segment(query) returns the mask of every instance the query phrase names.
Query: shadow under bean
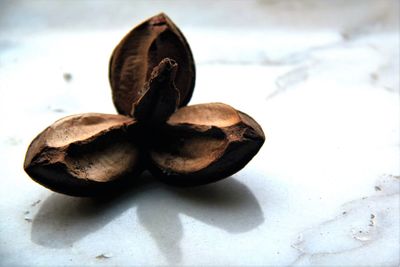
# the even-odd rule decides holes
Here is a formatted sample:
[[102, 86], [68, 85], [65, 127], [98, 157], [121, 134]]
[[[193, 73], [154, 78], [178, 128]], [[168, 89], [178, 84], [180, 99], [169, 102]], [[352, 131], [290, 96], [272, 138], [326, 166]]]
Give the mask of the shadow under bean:
[[[182, 250], [179, 244], [185, 234], [180, 217], [180, 213], [212, 226], [216, 227], [233, 234], [249, 231], [263, 223], [264, 219], [261, 208], [256, 198], [246, 186], [232, 177], [219, 182], [199, 187], [189, 188], [177, 188], [164, 185], [155, 181], [150, 174], [145, 173], [132, 188], [118, 195], [101, 199], [79, 198], [66, 196], [54, 193], [44, 201], [32, 222], [31, 238], [34, 243], [51, 248], [66, 248], [88, 235], [97, 231], [130, 208], [137, 207], [137, 216], [141, 225], [146, 229], [170, 264], [176, 264], [182, 261]], [[129, 231], [130, 224], [125, 230]], [[209, 235], [205, 238], [214, 238]]]

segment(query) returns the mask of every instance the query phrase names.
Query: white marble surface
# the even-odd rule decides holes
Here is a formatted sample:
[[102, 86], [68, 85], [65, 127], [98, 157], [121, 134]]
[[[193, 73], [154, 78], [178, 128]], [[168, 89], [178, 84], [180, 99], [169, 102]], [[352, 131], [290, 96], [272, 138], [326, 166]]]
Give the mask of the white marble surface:
[[[133, 266], [174, 265], [197, 266], [399, 266], [399, 190], [400, 160], [399, 151], [399, 4], [396, 0], [304, 1], [88, 1], [1, 1], [0, 6], [0, 252], [0, 266]], [[134, 24], [160, 11], [165, 11], [180, 27], [191, 44], [197, 65], [196, 89], [191, 103], [222, 101], [252, 115], [264, 128], [268, 139], [259, 154], [242, 170], [229, 179], [210, 185], [193, 189], [176, 189], [157, 183], [148, 175], [141, 176], [136, 187], [116, 198], [103, 201], [68, 197], [50, 191], [31, 181], [22, 168], [25, 151], [33, 137], [56, 119], [71, 114], [90, 111], [114, 113], [107, 77], [108, 60], [114, 46]]]

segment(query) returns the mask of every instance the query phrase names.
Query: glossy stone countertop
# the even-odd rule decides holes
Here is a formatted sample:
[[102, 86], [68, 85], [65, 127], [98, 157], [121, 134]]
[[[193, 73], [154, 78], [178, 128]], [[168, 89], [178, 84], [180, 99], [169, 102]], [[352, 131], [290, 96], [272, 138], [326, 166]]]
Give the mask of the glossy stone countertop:
[[[310, 0], [282, 1], [177, 1], [1, 1], [0, 6], [0, 199], [0, 266], [161, 266], [165, 265], [204, 266], [400, 266], [400, 218], [399, 43], [399, 2], [395, 0], [314, 1]], [[108, 81], [108, 61], [114, 47], [133, 26], [160, 11], [166, 12], [182, 30], [191, 45], [197, 68], [196, 88], [191, 103], [224, 102], [253, 116], [263, 126], [267, 139], [259, 154], [242, 170], [228, 179], [202, 187], [179, 189], [160, 184], [147, 173], [138, 178], [137, 185], [118, 196], [100, 200], [70, 197], [52, 192], [32, 181], [22, 169], [26, 149], [33, 138], [56, 119], [73, 114], [85, 112], [115, 113]]]

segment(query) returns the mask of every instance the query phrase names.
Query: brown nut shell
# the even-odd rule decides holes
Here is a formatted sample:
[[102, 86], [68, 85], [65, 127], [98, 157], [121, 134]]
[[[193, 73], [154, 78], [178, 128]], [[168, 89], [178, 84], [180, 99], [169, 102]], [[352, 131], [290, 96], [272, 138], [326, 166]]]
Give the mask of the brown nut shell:
[[121, 41], [115, 49], [111, 57], [109, 68], [109, 78], [112, 89], [114, 104], [119, 114], [130, 115], [132, 104], [136, 102], [143, 94], [144, 85], [150, 79], [153, 68], [157, 66], [162, 59], [169, 58], [176, 61], [179, 66], [176, 75], [175, 83], [180, 93], [180, 99], [179, 106], [183, 106], [188, 103], [192, 95], [194, 89], [195, 77], [195, 68], [193, 56], [189, 46], [184, 36], [174, 23], [163, 12], [143, 22], [128, 33]]
[[135, 131], [136, 121], [131, 118], [120, 115], [114, 115], [95, 113], [85, 113], [66, 117], [57, 121], [47, 128], [34, 139], [30, 145], [25, 156], [24, 169], [33, 180], [54, 191], [65, 194], [76, 196], [93, 196], [103, 194], [118, 188], [132, 180], [132, 176], [141, 172], [139, 149], [132, 141], [132, 135]]
[[246, 114], [236, 110], [229, 106], [221, 103], [211, 103], [184, 107], [180, 109], [170, 117], [164, 130], [164, 135], [161, 139], [149, 153], [151, 164], [150, 171], [163, 182], [180, 186], [195, 186], [214, 182], [232, 175], [244, 167], [257, 153], [265, 141], [264, 133], [256, 121]]
[[179, 104], [180, 94], [174, 83], [178, 66], [174, 60], [166, 58], [161, 61], [159, 65], [154, 68], [150, 80], [145, 85], [145, 92], [132, 106], [131, 115], [139, 121], [145, 124], [151, 124], [151, 125], [163, 123], [168, 119], [173, 112], [175, 112]]

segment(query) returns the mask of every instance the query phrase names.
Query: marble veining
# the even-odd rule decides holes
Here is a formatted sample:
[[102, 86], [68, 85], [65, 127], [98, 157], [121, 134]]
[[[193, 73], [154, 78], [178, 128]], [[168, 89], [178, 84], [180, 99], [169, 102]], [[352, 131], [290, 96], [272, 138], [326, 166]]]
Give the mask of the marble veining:
[[[147, 1], [73, 2], [62, 1], [5, 1], [0, 4], [0, 113], [0, 166], [0, 266], [275, 266], [399, 266], [400, 139], [399, 78], [399, 2], [395, 0], [318, 1], [314, 0], [279, 1], [156, 1], [150, 6]], [[37, 133], [62, 116], [91, 111], [115, 113], [107, 77], [109, 56], [117, 41], [136, 23], [160, 11], [165, 11], [180, 27], [191, 45], [197, 66], [196, 88], [191, 103], [218, 101], [227, 103], [254, 116], [266, 132], [266, 143], [260, 152], [245, 169], [226, 180], [199, 188], [179, 189], [160, 184], [147, 173], [137, 179], [135, 186], [118, 195], [103, 199], [74, 198], [51, 192], [31, 181], [21, 168], [26, 148]]]
[[315, 265], [347, 265], [349, 257], [356, 257], [362, 253], [363, 257], [357, 261], [360, 266], [395, 266], [399, 261], [399, 253], [400, 249], [399, 240], [400, 227], [399, 222], [400, 218], [398, 212], [400, 208], [399, 203], [400, 176], [383, 175], [377, 182], [374, 188], [376, 192], [372, 195], [348, 202], [344, 204], [340, 207], [340, 213], [333, 219], [323, 222], [300, 233], [297, 242], [291, 245], [299, 251], [300, 255], [291, 266]]

